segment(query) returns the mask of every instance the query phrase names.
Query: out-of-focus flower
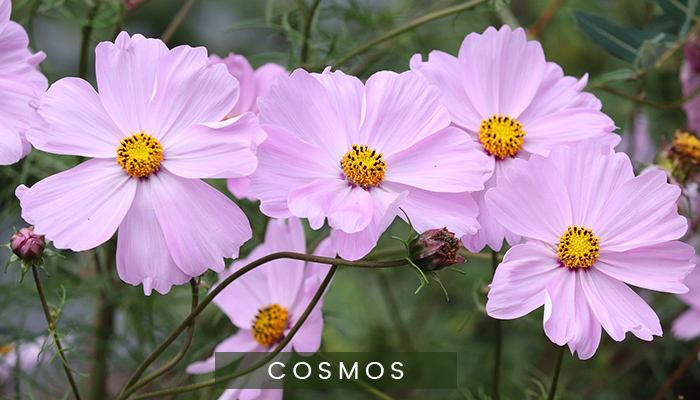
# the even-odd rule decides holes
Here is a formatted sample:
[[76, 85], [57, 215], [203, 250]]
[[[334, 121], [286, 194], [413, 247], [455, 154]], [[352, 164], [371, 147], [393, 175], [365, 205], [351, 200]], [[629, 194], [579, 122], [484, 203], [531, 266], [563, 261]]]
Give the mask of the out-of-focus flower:
[[466, 263], [466, 259], [458, 254], [458, 250], [462, 247], [461, 241], [445, 228], [428, 230], [417, 237], [410, 245], [411, 261], [423, 271], [437, 271], [456, 264]]
[[19, 24], [10, 20], [11, 10], [11, 0], [0, 0], [0, 164], [6, 165], [14, 163], [29, 153], [31, 148], [25, 137], [25, 132], [28, 127], [28, 118], [31, 111], [29, 104], [31, 100], [41, 95], [48, 85], [47, 79], [37, 68], [38, 64], [46, 57], [42, 51], [33, 54], [28, 50], [29, 40], [25, 31]]
[[516, 166], [503, 175], [496, 188], [486, 194], [487, 205], [497, 221], [513, 232], [531, 240], [510, 249], [496, 270], [486, 306], [487, 313], [494, 318], [511, 319], [520, 317], [544, 305], [544, 327], [546, 335], [557, 345], [568, 344], [572, 353], [576, 350], [581, 360], [592, 357], [600, 342], [602, 326], [615, 341], [622, 341], [628, 331], [643, 340], [652, 340], [653, 335], [661, 335], [662, 331], [657, 314], [625, 283], [648, 289], [673, 293], [684, 293], [689, 289], [682, 283], [694, 266], [691, 259], [695, 252], [691, 246], [676, 240], [686, 233], [686, 219], [678, 214], [676, 202], [681, 191], [678, 187], [667, 183], [666, 174], [661, 171], [651, 171], [635, 177], [628, 157], [622, 153], [613, 154], [607, 146], [586, 142], [575, 148], [559, 147], [552, 150], [547, 158], [534, 154], [529, 161], [516, 160]]
[[46, 246], [44, 236], [35, 234], [33, 225], [21, 229], [11, 236], [10, 246], [13, 252], [21, 259], [28, 260], [35, 259], [41, 256]]
[[29, 373], [35, 369], [37, 365], [45, 361], [45, 357], [39, 356], [42, 346], [43, 338], [38, 338], [36, 341], [15, 343], [13, 342], [7, 343], [0, 341], [0, 394], [10, 394], [13, 388], [9, 386], [4, 385], [10, 381], [11, 376], [16, 373], [18, 369], [24, 373]]
[[173, 284], [181, 284], [211, 268], [216, 271], [224, 270], [224, 257], [237, 257], [239, 247], [252, 235], [246, 216], [232, 201], [200, 179], [247, 176], [257, 167], [255, 149], [265, 136], [252, 112], [222, 122], [237, 100], [238, 84], [223, 65], [211, 65], [206, 49], [181, 46], [169, 50], [162, 41], [122, 32], [114, 43], [102, 42], [96, 47], [96, 73], [99, 95], [84, 79], [64, 78], [55, 83], [33, 106], [35, 110], [27, 137], [36, 148], [51, 153], [94, 157], [74, 168], [49, 177], [28, 188], [22, 185], [15, 191], [21, 203], [23, 219], [35, 225], [35, 231], [53, 241], [56, 247], [81, 251], [94, 248], [112, 237], [118, 227], [117, 268], [121, 280], [136, 285], [142, 283], [146, 294], [156, 291], [167, 294]]
[[[238, 101], [231, 111], [227, 114], [226, 118], [232, 118], [246, 112], [258, 113], [258, 107], [256, 102], [258, 97], [265, 96], [269, 93], [271, 85], [274, 84], [279, 76], [285, 76], [290, 73], [282, 66], [274, 63], [268, 63], [263, 65], [255, 71], [244, 56], [230, 53], [226, 58], [222, 59], [216, 55], [210, 56], [210, 60], [215, 63], [223, 63], [227, 68], [230, 74], [238, 80], [240, 87], [240, 95]], [[257, 200], [247, 192], [250, 184], [250, 177], [235, 178], [227, 179], [227, 186], [229, 190], [235, 197], [240, 199], [245, 198], [251, 201]]]
[[[677, 338], [687, 340], [700, 336], [700, 269], [696, 268], [684, 281], [690, 290], [686, 293], [677, 296], [691, 308], [682, 314], [673, 322], [672, 329], [673, 335]], [[695, 256], [693, 260], [696, 264], [700, 263], [700, 257]]]
[[645, 113], [640, 112], [634, 115], [632, 122], [625, 127], [622, 133], [622, 140], [616, 148], [617, 151], [627, 153], [631, 159], [644, 164], [650, 164], [654, 162], [657, 151], [652, 141], [649, 129], [649, 120]]
[[656, 164], [669, 173], [671, 180], [679, 182], [679, 184], [683, 184], [694, 178], [700, 169], [700, 139], [690, 133], [677, 130], [671, 143], [665, 144], [655, 160]]
[[438, 51], [431, 51], [428, 62], [423, 62], [418, 53], [411, 60], [411, 69], [420, 73], [440, 89], [442, 101], [448, 109], [453, 124], [465, 130], [477, 143], [477, 148], [489, 156], [489, 168], [494, 171], [486, 183], [484, 190], [474, 194], [480, 210], [478, 218], [481, 228], [476, 234], [462, 237], [465, 247], [473, 252], [480, 252], [486, 245], [495, 250], [501, 250], [504, 238], [512, 245], [518, 243], [520, 238], [497, 223], [484, 205], [484, 194], [496, 184], [498, 177], [513, 166], [516, 159], [528, 159], [533, 154], [546, 155], [557, 145], [573, 146], [589, 138], [614, 147], [621, 138], [612, 132], [615, 128], [612, 120], [600, 111], [601, 103], [593, 94], [581, 92], [587, 83], [587, 75], [580, 80], [563, 75], [562, 69], [555, 63], [546, 62], [541, 45], [535, 41], [528, 42], [523, 28], [513, 31], [506, 25], [499, 30], [490, 27], [482, 34], [470, 33], [463, 42], [457, 57]]
[[355, 260], [363, 257], [376, 245], [378, 238], [400, 212], [399, 207], [407, 213], [417, 231], [421, 232], [441, 225], [460, 235], [476, 233], [478, 208], [468, 191], [482, 190], [488, 157], [476, 149], [473, 141], [459, 129], [451, 126], [447, 110], [440, 104], [438, 89], [411, 71], [400, 74], [387, 71], [379, 72], [370, 77], [365, 85], [357, 78], [327, 69], [321, 74], [310, 74], [299, 68], [289, 77], [280, 77], [268, 96], [259, 99], [261, 127], [268, 133], [268, 138], [259, 149], [260, 166], [251, 179], [250, 192], [261, 200], [262, 213], [278, 218], [294, 216], [308, 218], [313, 229], [319, 229], [327, 218], [331, 229], [331, 241], [342, 258]]
[[[694, 35], [683, 48], [686, 59], [681, 66], [680, 73], [680, 80], [682, 91], [684, 96], [689, 96], [695, 92], [700, 86], [700, 36]], [[687, 116], [687, 126], [688, 130], [697, 134], [699, 133], [700, 125], [700, 96], [697, 95], [683, 104], [683, 108]]]
[[[281, 259], [270, 262], [247, 273], [233, 282], [219, 293], [213, 301], [231, 320], [239, 328], [238, 332], [218, 345], [213, 352], [230, 352], [243, 353], [272, 351], [289, 332], [308, 306], [329, 270], [329, 266], [288, 259]], [[221, 281], [251, 261], [276, 252], [287, 251], [306, 253], [304, 230], [299, 219], [292, 218], [288, 220], [271, 220], [268, 225], [264, 243], [259, 246], [246, 258], [234, 262], [230, 268], [219, 274]], [[315, 353], [320, 347], [323, 322], [321, 311], [322, 298], [283, 352], [294, 350], [301, 353]], [[281, 390], [241, 389], [227, 389], [221, 399], [256, 399], [281, 398]], [[207, 360], [194, 363], [186, 368], [189, 374], [201, 374], [215, 371], [215, 357], [211, 356]], [[317, 246], [315, 254], [332, 258], [335, 254], [327, 238]]]

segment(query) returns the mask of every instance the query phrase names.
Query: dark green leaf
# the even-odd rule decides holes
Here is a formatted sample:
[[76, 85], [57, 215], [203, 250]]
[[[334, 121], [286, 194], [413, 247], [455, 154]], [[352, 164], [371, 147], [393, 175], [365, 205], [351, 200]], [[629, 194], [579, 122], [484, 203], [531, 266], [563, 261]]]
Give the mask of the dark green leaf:
[[602, 17], [583, 11], [573, 11], [574, 16], [582, 29], [594, 42], [613, 55], [626, 61], [633, 63], [637, 60], [639, 51], [645, 40], [650, 40], [654, 37], [653, 33], [644, 31], [631, 27], [626, 27], [618, 25]]

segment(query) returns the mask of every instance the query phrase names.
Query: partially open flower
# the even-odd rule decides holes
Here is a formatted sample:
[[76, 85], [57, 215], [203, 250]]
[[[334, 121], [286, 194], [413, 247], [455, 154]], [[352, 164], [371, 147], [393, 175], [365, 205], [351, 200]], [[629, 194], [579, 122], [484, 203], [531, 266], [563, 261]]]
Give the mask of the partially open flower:
[[34, 225], [20, 229], [19, 231], [12, 235], [10, 246], [12, 250], [20, 259], [27, 260], [39, 258], [42, 254], [46, 246], [44, 235], [38, 235], [34, 233]]
[[437, 271], [448, 267], [452, 265], [459, 264], [466, 262], [464, 258], [458, 254], [458, 250], [462, 247], [460, 240], [455, 237], [454, 233], [448, 231], [446, 227], [438, 229], [431, 229], [423, 233], [412, 242], [410, 251], [412, 260], [422, 271]]

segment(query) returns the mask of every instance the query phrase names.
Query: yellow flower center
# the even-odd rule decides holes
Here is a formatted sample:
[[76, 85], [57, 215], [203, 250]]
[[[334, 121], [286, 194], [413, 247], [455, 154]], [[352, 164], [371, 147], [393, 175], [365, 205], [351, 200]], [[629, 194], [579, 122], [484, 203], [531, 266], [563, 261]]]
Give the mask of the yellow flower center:
[[386, 168], [386, 164], [381, 153], [377, 153], [375, 149], [369, 149], [367, 145], [362, 145], [352, 144], [353, 150], [347, 152], [342, 159], [340, 163], [346, 177], [355, 184], [364, 188], [371, 186], [376, 186], [384, 180]]
[[281, 339], [288, 320], [288, 313], [287, 309], [282, 307], [278, 304], [273, 304], [261, 309], [259, 309], [252, 326], [252, 330], [253, 338], [259, 343], [264, 346], [270, 346], [280, 339]]
[[697, 137], [685, 132], [676, 131], [672, 144], [673, 149], [678, 153], [684, 156], [692, 158], [696, 160], [700, 160], [700, 141]]
[[488, 153], [503, 159], [508, 156], [514, 156], [522, 148], [525, 131], [522, 130], [522, 124], [507, 116], [499, 115], [493, 115], [490, 119], [482, 121], [479, 131], [479, 139]]
[[600, 246], [600, 239], [594, 236], [591, 230], [584, 227], [578, 227], [574, 224], [573, 228], [569, 226], [567, 231], [560, 237], [559, 242], [557, 255], [562, 263], [571, 269], [580, 268], [587, 268], [593, 265], [599, 256]]
[[15, 349], [15, 346], [12, 344], [8, 344], [6, 345], [0, 346], [0, 355], [6, 355]]
[[161, 162], [163, 161], [162, 150], [162, 146], [158, 140], [143, 131], [122, 140], [120, 145], [117, 150], [117, 162], [130, 176], [134, 178], [147, 176], [151, 173], [158, 170]]

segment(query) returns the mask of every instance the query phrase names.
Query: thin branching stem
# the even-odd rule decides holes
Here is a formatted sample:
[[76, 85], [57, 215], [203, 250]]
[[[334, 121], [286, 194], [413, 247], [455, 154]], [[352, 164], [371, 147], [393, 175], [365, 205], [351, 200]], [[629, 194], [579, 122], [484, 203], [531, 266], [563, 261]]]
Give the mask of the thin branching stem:
[[197, 2], [199, 0], [187, 0], [168, 26], [160, 39], [166, 44], [168, 44], [174, 34], [191, 10]]

